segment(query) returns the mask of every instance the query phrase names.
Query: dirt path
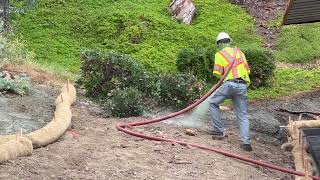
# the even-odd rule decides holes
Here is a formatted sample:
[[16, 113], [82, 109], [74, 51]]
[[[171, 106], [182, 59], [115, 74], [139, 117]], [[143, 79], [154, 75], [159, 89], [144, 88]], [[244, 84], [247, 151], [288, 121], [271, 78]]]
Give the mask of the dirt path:
[[268, 48], [272, 48], [274, 44], [274, 42], [279, 32], [279, 29], [275, 27], [270, 27], [270, 21], [277, 19], [278, 16], [284, 14], [288, 0], [229, 0], [232, 2], [236, 4], [240, 5], [244, 8], [247, 9], [248, 13], [253, 17], [256, 24], [257, 29], [258, 33], [264, 37], [264, 47]]
[[[102, 118], [103, 114], [100, 108], [89, 102], [82, 99], [75, 104], [72, 110], [74, 115], [73, 120], [72, 131], [68, 131], [65, 136], [57, 142], [46, 147], [35, 150], [32, 156], [20, 158], [0, 165], [0, 179], [117, 179], [232, 179], [236, 178], [245, 180], [250, 179], [292, 179], [287, 175], [259, 167], [255, 167], [239, 161], [231, 159], [221, 155], [174, 144], [155, 142], [140, 139], [118, 132], [115, 128], [115, 124], [120, 121], [130, 121], [139, 119], [124, 119]], [[227, 140], [223, 141], [214, 141], [204, 132], [199, 131], [195, 137], [184, 135], [184, 129], [171, 125], [161, 123], [155, 125], [138, 128], [137, 131], [145, 131], [149, 133], [186, 140], [211, 146], [226, 149], [232, 152], [240, 153], [246, 156], [256, 159], [263, 159], [284, 166], [292, 166], [292, 162], [290, 156], [280, 150], [280, 147], [253, 141], [254, 152], [250, 153], [243, 152], [238, 146], [240, 144], [237, 131], [229, 136]]]

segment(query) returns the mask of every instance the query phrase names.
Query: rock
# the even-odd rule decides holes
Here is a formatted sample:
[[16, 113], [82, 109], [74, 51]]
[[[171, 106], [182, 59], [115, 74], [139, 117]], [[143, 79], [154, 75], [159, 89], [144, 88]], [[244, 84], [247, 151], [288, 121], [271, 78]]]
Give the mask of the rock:
[[285, 151], [290, 151], [290, 153], [293, 148], [293, 145], [291, 143], [287, 142], [288, 143], [285, 143], [281, 145], [281, 149]]
[[55, 176], [57, 175], [53, 174], [49, 176], [54, 179], [57, 177]]
[[173, 18], [186, 24], [191, 24], [194, 16], [196, 12], [196, 8], [192, 1], [193, 0], [173, 0], [170, 5], [170, 7], [169, 11], [173, 14]]
[[231, 111], [232, 109], [230, 107], [226, 106], [220, 106], [220, 110], [223, 112]]
[[186, 128], [185, 133], [190, 136], [195, 136], [196, 134], [197, 133], [193, 130], [191, 129], [187, 129]]
[[126, 148], [130, 146], [124, 144], [120, 144], [121, 149], [122, 148]]

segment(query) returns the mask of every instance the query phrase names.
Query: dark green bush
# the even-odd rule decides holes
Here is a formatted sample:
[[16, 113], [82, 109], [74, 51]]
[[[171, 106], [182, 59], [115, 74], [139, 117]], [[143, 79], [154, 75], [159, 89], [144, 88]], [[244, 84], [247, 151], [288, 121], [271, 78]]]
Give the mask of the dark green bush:
[[[184, 49], [179, 52], [177, 59], [177, 69], [182, 72], [190, 73], [194, 75], [199, 79], [203, 79], [209, 82], [213, 82], [215, 77], [212, 75], [212, 71], [214, 62], [214, 49], [210, 49], [198, 48], [194, 49], [189, 47], [188, 49]], [[262, 49], [244, 49], [243, 51], [248, 61], [251, 71], [250, 77], [251, 81], [251, 88], [255, 88], [263, 86], [268, 86], [272, 82], [275, 68], [274, 59], [272, 55], [269, 51]]]
[[196, 77], [192, 75], [186, 74], [167, 74], [163, 75], [160, 75], [158, 81], [159, 85], [159, 89], [160, 103], [165, 105], [168, 106], [176, 108], [181, 108], [185, 107], [201, 96], [203, 89], [203, 84], [197, 81]]
[[81, 75], [78, 81], [78, 84], [84, 87], [88, 96], [100, 101], [108, 112], [114, 116], [122, 117], [142, 115], [143, 110], [143, 103], [145, 99], [153, 97], [158, 97], [158, 93], [159, 95], [157, 80], [154, 76], [146, 71], [144, 67], [129, 56], [117, 53], [96, 51], [93, 50], [89, 51], [82, 52], [82, 60]]
[[143, 92], [147, 92], [149, 76], [147, 72], [144, 67], [129, 56], [117, 53], [96, 51], [87, 51], [82, 54], [82, 59], [81, 76], [78, 82], [83, 85], [86, 90], [88, 95], [93, 97], [97, 96], [111, 96], [107, 94], [112, 90], [119, 89], [123, 89], [129, 87], [134, 87]]
[[139, 116], [143, 114], [144, 110], [144, 102], [142, 93], [138, 90], [130, 87], [131, 88], [121, 89], [117, 89], [112, 92], [112, 97], [105, 103], [105, 107], [107, 111], [111, 113], [112, 116], [120, 117], [124, 117]]
[[97, 51], [87, 51], [82, 54], [82, 59], [81, 76], [78, 82], [81, 85], [85, 88], [88, 96], [96, 98], [102, 102], [107, 110], [114, 116], [123, 117], [141, 115], [145, 107], [153, 106], [156, 104], [160, 104], [176, 108], [181, 108], [191, 103], [201, 95], [203, 84], [199, 83], [197, 79], [194, 75], [182, 74], [163, 75], [153, 74], [146, 71], [145, 68], [129, 56], [116, 53], [109, 53]]
[[264, 86], [268, 86], [272, 83], [274, 76], [274, 71], [276, 67], [274, 62], [274, 58], [270, 51], [269, 51], [262, 49], [244, 49], [243, 52], [244, 52], [249, 65], [251, 70], [250, 78], [251, 80], [251, 88], [255, 88]]
[[183, 73], [189, 73], [194, 75], [199, 79], [207, 81], [207, 82], [211, 82], [213, 77], [212, 76], [212, 71], [214, 60], [214, 50], [212, 49], [200, 48], [183, 48], [179, 53], [177, 57], [177, 61], [176, 63], [178, 71], [182, 72]]

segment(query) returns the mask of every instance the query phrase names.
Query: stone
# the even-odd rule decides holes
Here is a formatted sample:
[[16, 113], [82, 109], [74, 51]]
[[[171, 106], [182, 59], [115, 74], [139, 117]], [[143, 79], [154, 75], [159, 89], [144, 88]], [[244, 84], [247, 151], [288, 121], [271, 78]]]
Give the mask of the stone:
[[185, 133], [190, 136], [195, 136], [196, 134], [197, 133], [193, 130], [191, 129], [187, 129], [186, 128]]
[[223, 112], [231, 111], [233, 109], [228, 106], [220, 106], [220, 110]]
[[170, 5], [170, 7], [169, 11], [173, 14], [173, 18], [186, 24], [191, 24], [194, 16], [196, 12], [196, 8], [192, 1], [193, 0], [173, 0]]

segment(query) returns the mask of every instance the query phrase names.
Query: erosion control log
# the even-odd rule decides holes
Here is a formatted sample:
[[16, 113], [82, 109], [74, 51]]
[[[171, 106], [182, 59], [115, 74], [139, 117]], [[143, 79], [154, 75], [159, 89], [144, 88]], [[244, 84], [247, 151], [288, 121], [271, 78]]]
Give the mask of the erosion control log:
[[35, 148], [42, 147], [54, 142], [60, 138], [71, 125], [72, 112], [71, 114], [71, 105], [75, 102], [76, 98], [76, 91], [75, 87], [68, 82], [62, 87], [61, 92], [58, 96], [55, 101], [56, 108], [55, 110], [53, 119], [47, 125], [40, 129], [30, 133], [23, 137], [21, 133], [18, 139], [16, 135], [0, 136], [0, 163], [4, 162], [11, 159], [14, 159], [20, 156], [26, 156], [32, 154], [32, 149]]
[[22, 136], [18, 137], [15, 138], [17, 139], [13, 139], [5, 143], [0, 145], [0, 163], [3, 162], [14, 159], [21, 156], [28, 156], [32, 154], [33, 149], [32, 142], [28, 139]]
[[55, 99], [56, 109], [52, 121], [42, 128], [29, 134], [28, 136], [31, 140], [35, 148], [45, 146], [59, 139], [62, 134], [64, 134], [71, 124], [72, 113], [71, 112], [71, 105], [75, 102], [76, 98], [76, 90], [73, 86], [68, 83], [68, 84], [62, 87], [61, 94]]
[[305, 128], [320, 128], [320, 120], [301, 120], [301, 115], [298, 121], [292, 121], [290, 117], [289, 119], [288, 130], [288, 143], [282, 144], [282, 148], [286, 150], [291, 150], [292, 153], [294, 157], [294, 161], [296, 170], [305, 173], [305, 177], [297, 176], [296, 175], [296, 180], [307, 180], [312, 179], [313, 169], [314, 164], [312, 163], [311, 158], [306, 151], [305, 143], [306, 145], [306, 143], [303, 137], [302, 129]]

